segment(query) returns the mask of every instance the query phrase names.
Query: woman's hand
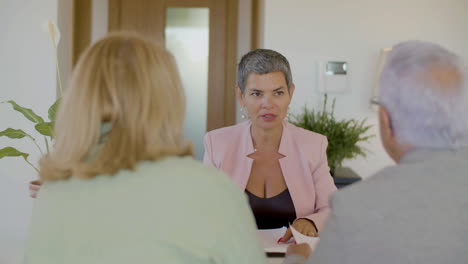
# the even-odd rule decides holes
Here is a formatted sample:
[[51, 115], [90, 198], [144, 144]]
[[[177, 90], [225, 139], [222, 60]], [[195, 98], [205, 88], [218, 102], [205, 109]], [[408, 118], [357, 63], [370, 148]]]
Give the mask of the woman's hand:
[[[312, 221], [304, 218], [300, 218], [295, 221], [292, 225], [297, 231], [305, 235], [313, 237], [319, 237], [318, 232], [314, 225]], [[287, 242], [292, 237], [292, 233], [290, 228], [288, 228], [285, 233], [283, 237], [278, 241], [280, 242]]]
[[312, 250], [310, 246], [308, 244], [304, 243], [300, 244], [295, 244], [289, 245], [287, 249], [286, 256], [297, 255], [304, 256], [302, 257], [308, 258], [312, 254]]

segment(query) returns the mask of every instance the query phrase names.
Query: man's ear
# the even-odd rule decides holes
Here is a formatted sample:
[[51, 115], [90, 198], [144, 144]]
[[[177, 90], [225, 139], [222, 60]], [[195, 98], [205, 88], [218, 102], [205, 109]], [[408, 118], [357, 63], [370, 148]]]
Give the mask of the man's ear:
[[404, 154], [411, 150], [414, 147], [408, 144], [403, 144], [399, 143], [396, 137], [390, 114], [388, 112], [386, 108], [380, 105], [379, 110], [379, 126], [381, 138], [382, 143], [386, 151], [391, 158], [397, 163], [399, 163]]
[[379, 108], [379, 127], [381, 139], [382, 144], [387, 153], [393, 160], [397, 162], [400, 158], [400, 154], [399, 146], [394, 133], [393, 128], [391, 124], [391, 118], [388, 112], [385, 107], [381, 106]]
[[381, 106], [379, 108], [379, 124], [380, 132], [383, 138], [391, 139], [395, 140], [394, 133], [391, 123], [390, 117], [385, 107]]

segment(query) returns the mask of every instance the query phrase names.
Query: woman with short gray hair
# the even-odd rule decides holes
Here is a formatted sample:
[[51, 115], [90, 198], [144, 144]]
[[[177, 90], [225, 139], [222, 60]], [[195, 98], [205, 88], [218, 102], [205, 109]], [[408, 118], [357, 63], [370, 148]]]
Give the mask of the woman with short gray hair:
[[[204, 162], [227, 173], [247, 195], [259, 229], [279, 228], [291, 224], [300, 232], [306, 235], [315, 236], [322, 230], [329, 211], [328, 201], [330, 194], [336, 190], [329, 169], [326, 156], [327, 140], [325, 136], [296, 127], [285, 120], [295, 88], [288, 60], [278, 52], [266, 49], [257, 49], [244, 55], [239, 64], [236, 91], [237, 98], [242, 108], [242, 116], [246, 121], [234, 126], [218, 129], [207, 133], [204, 140], [205, 148]], [[291, 232], [289, 228], [280, 240], [286, 243], [291, 237]]]

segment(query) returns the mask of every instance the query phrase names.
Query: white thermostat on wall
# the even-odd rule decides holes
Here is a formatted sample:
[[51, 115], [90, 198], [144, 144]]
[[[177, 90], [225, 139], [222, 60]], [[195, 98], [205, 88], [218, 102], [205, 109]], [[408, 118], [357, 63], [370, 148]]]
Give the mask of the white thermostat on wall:
[[329, 61], [325, 62], [318, 62], [318, 88], [320, 92], [327, 93], [342, 93], [347, 92], [349, 88], [348, 81], [348, 63], [344, 61]]

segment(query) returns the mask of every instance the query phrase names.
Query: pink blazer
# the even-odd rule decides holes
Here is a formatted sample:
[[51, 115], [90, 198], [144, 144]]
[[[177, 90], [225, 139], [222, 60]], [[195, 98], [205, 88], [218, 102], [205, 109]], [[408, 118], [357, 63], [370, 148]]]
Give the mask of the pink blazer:
[[[279, 153], [285, 156], [279, 160], [280, 166], [295, 207], [297, 218], [306, 218], [312, 220], [319, 231], [323, 230], [324, 225], [329, 213], [329, 196], [337, 189], [330, 174], [326, 156], [327, 140], [325, 136], [297, 127], [285, 121], [279, 149]], [[205, 150], [204, 163], [219, 169], [228, 174], [241, 189], [245, 190], [249, 178], [253, 160], [247, 156], [254, 152], [253, 144], [250, 132], [251, 122], [246, 121], [236, 125], [211, 131], [205, 135], [204, 142]]]

